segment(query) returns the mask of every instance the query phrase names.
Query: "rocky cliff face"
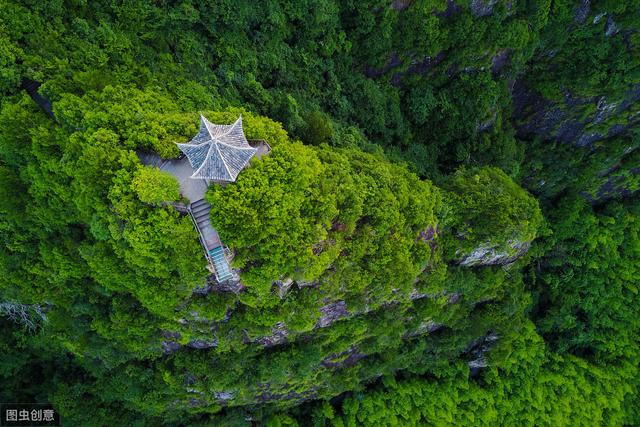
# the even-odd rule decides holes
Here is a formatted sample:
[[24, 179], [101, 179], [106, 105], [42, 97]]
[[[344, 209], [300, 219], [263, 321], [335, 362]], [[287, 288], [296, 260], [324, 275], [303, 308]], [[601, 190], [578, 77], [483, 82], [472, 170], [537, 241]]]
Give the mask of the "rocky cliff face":
[[[317, 340], [324, 335], [331, 334], [331, 329], [342, 322], [352, 321], [369, 316], [380, 316], [392, 312], [407, 325], [399, 339], [409, 345], [416, 340], [435, 336], [442, 333], [454, 333], [445, 319], [449, 316], [445, 314], [442, 318], [398, 310], [403, 298], [400, 294], [397, 299], [390, 299], [379, 309], [351, 307], [348, 301], [326, 297], [322, 306], [317, 310], [317, 319], [311, 331], [302, 333], [291, 330], [285, 322], [276, 322], [271, 328], [270, 334], [254, 337], [244, 336], [245, 345], [273, 351], [286, 351], [289, 345]], [[288, 390], [286, 385], [268, 382], [252, 385], [253, 395], [240, 397], [234, 389], [210, 390], [202, 384], [198, 378], [191, 376], [184, 389], [188, 399], [175, 404], [185, 404], [191, 407], [201, 407], [213, 404], [228, 406], [242, 405], [257, 400], [261, 402], [274, 401], [300, 402], [314, 398], [323, 385], [319, 384], [301, 391]], [[181, 351], [203, 351], [218, 346], [218, 335], [233, 316], [235, 312], [229, 311], [222, 321], [207, 320], [194, 312], [191, 320], [181, 319], [175, 331], [163, 331], [161, 348], [165, 355]], [[315, 369], [338, 373], [348, 369], [359, 369], [360, 363], [367, 367], [367, 361], [380, 357], [371, 350], [366, 340], [354, 340], [341, 351], [319, 357], [315, 363]], [[432, 293], [421, 290], [424, 278], [417, 278], [407, 299], [421, 306], [435, 305], [440, 313], [453, 312], [463, 309], [458, 305], [463, 304], [474, 307], [479, 304], [465, 300], [465, 295], [458, 292], [444, 292]], [[459, 262], [462, 268], [487, 266], [506, 265], [525, 253], [529, 245], [510, 241], [498, 246], [509, 246], [514, 250], [504, 254], [494, 247], [488, 249], [481, 246]], [[485, 354], [498, 339], [498, 334], [490, 331], [476, 337], [460, 350], [474, 375], [488, 365]], [[282, 299], [286, 299], [288, 295], [321, 286], [317, 283], [296, 282], [288, 277], [273, 283], [273, 291]], [[194, 291], [194, 298], [202, 297], [203, 288], [209, 293], [228, 293], [243, 292], [243, 285], [232, 287], [212, 284]], [[436, 247], [438, 235], [434, 226], [420, 233], [420, 238]], [[177, 330], [185, 331], [194, 336], [186, 342], [183, 334]], [[487, 295], [486, 300], [490, 302], [493, 298]], [[380, 375], [372, 373], [372, 379]]]
[[[219, 321], [202, 317], [198, 312], [192, 312], [191, 320], [181, 319], [178, 324], [194, 332], [197, 337], [190, 340], [185, 344], [181, 344], [183, 334], [177, 330], [171, 331], [162, 331], [161, 349], [165, 355], [173, 353], [185, 346], [196, 349], [206, 349], [218, 346], [217, 325], [227, 323], [234, 314], [234, 310], [228, 310], [223, 319]], [[455, 263], [463, 267], [507, 266], [526, 254], [531, 245], [530, 241], [512, 239], [505, 242], [487, 242], [476, 247], [468, 253], [458, 255]], [[328, 295], [324, 300], [324, 304], [318, 310], [314, 330], [327, 328], [339, 321], [371, 313], [375, 308], [367, 306], [363, 309], [351, 309], [346, 301], [332, 298]], [[277, 322], [272, 326], [270, 334], [251, 338], [245, 335], [245, 343], [258, 345], [267, 348], [283, 345], [296, 338], [301, 334], [290, 331], [285, 322]], [[207, 285], [194, 289], [193, 293], [194, 297], [202, 297], [212, 292], [239, 294], [247, 288], [237, 279], [220, 285], [215, 279], [215, 275], [210, 275]], [[432, 293], [420, 291], [422, 278], [416, 278], [408, 299], [414, 301], [425, 299], [436, 300], [444, 296], [448, 305], [457, 304], [463, 296], [457, 292]], [[273, 283], [273, 290], [282, 300], [293, 290], [301, 291], [308, 287], [315, 287], [319, 284], [284, 278]], [[434, 331], [445, 325], [427, 319], [416, 330], [407, 332], [404, 337], [411, 337]], [[429, 244], [432, 250], [436, 250], [438, 235], [443, 232], [435, 227], [429, 227], [419, 234], [419, 238]], [[398, 294], [398, 298], [386, 300], [384, 307], [390, 307], [401, 302], [404, 298]], [[235, 277], [239, 277], [240, 271], [236, 271]]]
[[544, 98], [541, 94], [532, 89], [528, 88], [524, 82], [518, 81], [513, 85], [512, 92], [514, 107], [514, 114], [518, 136], [524, 139], [536, 136], [549, 140], [553, 140], [573, 145], [579, 148], [593, 148], [598, 142], [627, 133], [632, 127], [640, 122], [640, 84], [633, 85], [622, 97], [612, 99], [605, 94], [588, 97], [581, 97], [566, 90], [564, 99], [555, 102]]
[[573, 185], [575, 190], [594, 204], [610, 198], [629, 196], [638, 190], [640, 179], [640, 143], [633, 130], [640, 122], [640, 84], [631, 85], [624, 94], [616, 98], [605, 94], [588, 97], [577, 96], [567, 91], [561, 101], [546, 100], [541, 94], [527, 87], [524, 82], [518, 81], [513, 85], [514, 115], [517, 135], [524, 140], [535, 140], [527, 147], [536, 151], [536, 156], [544, 161], [544, 169], [527, 174], [528, 186], [533, 190], [548, 196], [552, 196], [562, 191], [563, 186]]
[[460, 265], [467, 267], [478, 266], [500, 265], [504, 266], [513, 263], [527, 252], [530, 246], [531, 242], [514, 240], [510, 240], [504, 245], [493, 244], [490, 242], [479, 246], [469, 253], [462, 255], [459, 261]]
[[[640, 84], [632, 76], [638, 72], [624, 64], [633, 64], [638, 55], [637, 36], [630, 21], [634, 11], [609, 7], [586, 0], [581, 0], [569, 9], [566, 17], [551, 16], [540, 36], [543, 42], [531, 54], [527, 64], [518, 63], [521, 54], [516, 47], [479, 51], [474, 55], [460, 55], [459, 49], [448, 47], [427, 56], [418, 50], [390, 50], [385, 65], [378, 67], [364, 67], [364, 74], [372, 79], [387, 80], [391, 85], [402, 88], [406, 82], [418, 79], [442, 80], [445, 75], [450, 81], [461, 75], [491, 72], [494, 81], [504, 83], [508, 88], [513, 114], [510, 119], [518, 139], [523, 142], [531, 157], [542, 158], [545, 151], [552, 153], [543, 171], [526, 171], [525, 178], [527, 186], [545, 198], [561, 193], [567, 186], [558, 178], [562, 173], [576, 177], [573, 191], [596, 203], [610, 198], [631, 195], [640, 187], [640, 160], [637, 153], [640, 144], [631, 130], [640, 123]], [[521, 19], [530, 20], [529, 31], [533, 22], [531, 14], [523, 14], [511, 1], [475, 0], [466, 3], [448, 0], [442, 10], [434, 11], [443, 26], [469, 15], [480, 25], [488, 19], [501, 19], [505, 27], [514, 15]], [[507, 119], [499, 114], [500, 107], [496, 105], [484, 111], [477, 111], [477, 133], [490, 132], [495, 123]], [[412, 10], [413, 2], [405, 1], [392, 4], [402, 20]], [[586, 72], [599, 77], [584, 87], [575, 86], [573, 80], [589, 81]], [[563, 170], [551, 161], [552, 157], [562, 164]], [[566, 144], [571, 150], [559, 147], [555, 144]], [[570, 69], [579, 74], [572, 78]]]
[[[572, 21], [567, 23], [560, 42], [550, 36], [534, 55], [527, 70], [510, 85], [513, 107], [513, 121], [518, 137], [527, 143], [528, 156], [541, 160], [541, 165], [529, 169], [525, 178], [528, 187], [545, 197], [553, 197], [568, 189], [572, 192], [581, 194], [594, 204], [613, 197], [627, 197], [638, 190], [640, 179], [640, 144], [633, 130], [640, 122], [640, 85], [635, 77], [638, 49], [633, 21], [633, 11], [618, 8], [614, 10], [602, 9], [603, 5], [583, 0], [573, 10]], [[549, 31], [563, 31], [559, 24]], [[537, 76], [543, 71], [544, 77]]]

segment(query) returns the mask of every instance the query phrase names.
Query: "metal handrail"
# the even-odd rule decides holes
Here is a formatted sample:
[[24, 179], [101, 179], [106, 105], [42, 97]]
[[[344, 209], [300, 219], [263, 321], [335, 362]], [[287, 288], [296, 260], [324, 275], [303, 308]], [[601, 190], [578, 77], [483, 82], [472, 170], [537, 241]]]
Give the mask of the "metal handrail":
[[196, 221], [191, 208], [191, 203], [187, 208], [189, 215], [198, 234], [201, 245], [204, 248], [205, 256], [214, 273], [216, 280], [220, 281], [219, 280], [218, 274], [212, 259], [208, 252], [206, 248], [206, 243], [203, 236], [201, 231]]

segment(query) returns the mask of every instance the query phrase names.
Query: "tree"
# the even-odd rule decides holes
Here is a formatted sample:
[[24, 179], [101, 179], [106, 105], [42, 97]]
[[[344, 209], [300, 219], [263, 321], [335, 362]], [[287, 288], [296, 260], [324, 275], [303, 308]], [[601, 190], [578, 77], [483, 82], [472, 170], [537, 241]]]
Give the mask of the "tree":
[[547, 254], [539, 260], [541, 272], [537, 274], [535, 284], [539, 300], [537, 321], [543, 335], [557, 350], [608, 363], [637, 362], [640, 357], [640, 343], [637, 336], [640, 332], [638, 289], [640, 273], [640, 221], [640, 210], [632, 198], [628, 203], [612, 203], [601, 209], [594, 209], [582, 198], [571, 197], [561, 200], [551, 216], [553, 233], [539, 244], [547, 249]]
[[544, 220], [537, 201], [498, 168], [478, 168], [468, 169], [462, 168], [446, 179], [444, 187], [450, 192], [445, 193], [446, 207], [450, 210], [445, 217], [445, 225], [452, 228], [452, 232], [447, 235], [447, 257], [454, 259], [465, 259], [477, 258], [478, 263], [490, 262], [487, 258], [497, 257], [502, 262], [515, 256], [529, 245], [536, 236]]
[[135, 173], [132, 185], [136, 193], [142, 202], [157, 205], [163, 202], [175, 201], [179, 199], [180, 195], [179, 184], [174, 176], [153, 167], [145, 166], [141, 166]]

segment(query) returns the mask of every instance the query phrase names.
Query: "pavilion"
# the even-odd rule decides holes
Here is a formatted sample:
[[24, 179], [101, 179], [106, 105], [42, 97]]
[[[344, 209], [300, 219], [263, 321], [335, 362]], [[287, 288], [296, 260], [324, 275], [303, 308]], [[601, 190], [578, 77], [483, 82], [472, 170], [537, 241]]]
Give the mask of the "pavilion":
[[193, 221], [210, 266], [218, 282], [223, 284], [236, 276], [229, 264], [230, 251], [225, 248], [210, 220], [211, 207], [204, 197], [211, 182], [222, 184], [233, 182], [254, 156], [258, 158], [268, 154], [271, 148], [267, 142], [262, 140], [254, 140], [251, 146], [244, 135], [241, 115], [233, 124], [227, 125], [213, 124], [200, 114], [200, 128], [196, 136], [187, 143], [176, 143], [178, 147], [185, 156], [180, 158], [163, 160], [157, 154], [137, 153], [143, 164], [156, 166], [174, 176], [179, 182], [181, 194], [191, 201], [186, 208]]
[[[183, 178], [180, 186], [191, 192], [191, 203], [187, 208], [197, 230], [208, 261], [213, 268], [217, 281], [221, 283], [233, 278], [234, 274], [229, 264], [224, 246], [210, 221], [210, 213], [211, 207], [204, 197], [207, 188], [210, 182], [216, 182], [222, 184], [235, 181], [239, 173], [246, 167], [253, 156], [263, 154], [266, 143], [262, 144], [257, 148], [250, 146], [243, 132], [241, 115], [232, 125], [225, 125], [213, 124], [200, 114], [200, 128], [198, 133], [189, 143], [177, 143], [178, 147], [187, 158], [190, 168], [182, 161]], [[186, 178], [187, 173], [191, 175]]]
[[243, 132], [241, 115], [232, 125], [218, 125], [210, 122], [201, 114], [200, 119], [200, 129], [197, 135], [188, 143], [177, 143], [178, 147], [187, 157], [193, 169], [193, 173], [190, 178], [210, 180], [220, 182], [234, 182], [239, 174], [258, 150], [250, 146]]

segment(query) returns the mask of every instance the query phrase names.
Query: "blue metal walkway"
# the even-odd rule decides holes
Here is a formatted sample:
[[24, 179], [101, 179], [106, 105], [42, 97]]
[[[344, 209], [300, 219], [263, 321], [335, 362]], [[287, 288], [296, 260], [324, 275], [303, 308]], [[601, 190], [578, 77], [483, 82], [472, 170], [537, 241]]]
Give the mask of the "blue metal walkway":
[[213, 263], [215, 269], [218, 282], [224, 282], [232, 277], [232, 273], [229, 265], [224, 253], [223, 247], [221, 246], [216, 248], [209, 251], [208, 253]]

